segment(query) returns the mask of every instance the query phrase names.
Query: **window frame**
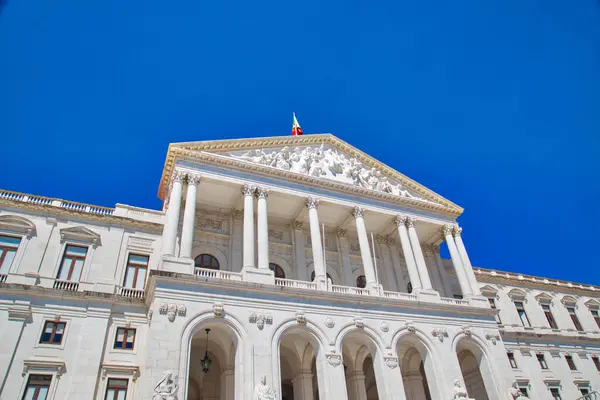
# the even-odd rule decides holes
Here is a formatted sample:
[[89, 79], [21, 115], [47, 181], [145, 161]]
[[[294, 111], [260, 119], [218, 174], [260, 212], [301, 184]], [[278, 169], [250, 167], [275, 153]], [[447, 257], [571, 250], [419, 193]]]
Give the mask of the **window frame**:
[[[111, 381], [123, 381], [127, 382], [124, 388], [125, 393], [125, 397], [123, 398], [127, 399], [128, 394], [129, 390], [129, 379], [124, 377], [109, 377], [106, 384], [104, 400], [118, 400], [117, 394], [118, 396], [120, 389], [123, 389], [123, 387], [115, 386], [111, 386]], [[112, 399], [108, 398], [110, 389], [117, 389], [118, 391], [114, 393]]]
[[541, 304], [543, 312], [545, 316], [549, 326], [552, 329], [559, 329], [556, 320], [553, 315], [551, 308], [550, 309], [551, 305], [550, 303], [543, 303]]
[[[89, 245], [77, 244], [70, 242], [65, 242], [64, 248], [62, 250], [62, 255], [59, 259], [58, 269], [55, 278], [56, 280], [72, 282], [82, 282], [86, 268], [87, 261], [90, 254], [90, 249]], [[69, 271], [67, 279], [60, 279], [63, 268], [65, 257], [71, 257], [72, 259], [69, 267]], [[82, 263], [80, 275], [77, 280], [72, 280], [72, 275], [75, 264], [77, 260], [82, 260]], [[83, 257], [76, 255], [68, 255], [67, 252], [69, 247], [73, 247], [81, 249], [85, 249], [86, 253]]]
[[[216, 258], [213, 254], [207, 253], [202, 253], [200, 254], [194, 258], [194, 268], [199, 268], [213, 270], [220, 270], [220, 263], [217, 257]], [[203, 261], [204, 257], [205, 256], [206, 256], [210, 257], [211, 263], [210, 265], [196, 265], [196, 260], [202, 256], [201, 261]], [[216, 263], [216, 269], [212, 264], [213, 259]]]
[[[553, 386], [548, 388], [548, 390], [549, 390], [553, 400], [562, 400], [562, 396], [560, 392], [560, 388], [556, 386]], [[556, 394], [555, 396], [554, 392], [555, 390]]]
[[507, 351], [507, 357], [509, 361], [509, 363], [512, 369], [518, 369], [518, 364], [516, 361], [513, 351]]
[[497, 308], [496, 301], [495, 297], [487, 297], [488, 301], [489, 304], [491, 309], [496, 310], [496, 315], [495, 317], [497, 324], [502, 325], [502, 321], [500, 316], [499, 313], [500, 310]]
[[[531, 323], [529, 319], [526, 311], [524, 305], [524, 300], [512, 300], [520, 320], [523, 327], [529, 328], [531, 327]], [[524, 316], [527, 323], [526, 325], [524, 321], [523, 320], [523, 316]], [[517, 304], [520, 304], [520, 309], [519, 307]], [[520, 310], [523, 314], [521, 315]]]
[[[283, 269], [280, 265], [276, 263], [270, 262], [269, 265], [269, 269], [274, 272], [274, 277], [280, 279], [286, 279], [286, 275], [284, 270]], [[277, 272], [280, 271], [282, 276], [277, 276]]]
[[15, 247], [8, 245], [0, 244], [0, 267], [1, 267], [7, 255], [10, 250], [14, 250], [14, 256], [11, 263], [8, 267], [6, 272], [1, 274], [7, 275], [12, 272], [13, 268], [16, 264], [17, 258], [19, 254], [19, 250], [23, 242], [23, 238], [22, 236], [7, 234], [0, 232], [0, 237], [4, 237], [8, 238], [19, 239], [19, 243]]
[[51, 389], [54, 378], [53, 374], [30, 373], [27, 377], [21, 398], [23, 400], [25, 400], [25, 396], [26, 396], [31, 384], [32, 377], [37, 377], [50, 378], [47, 385], [38, 384], [33, 386], [35, 387], [34, 391], [33, 400], [40, 400], [38, 388], [47, 387], [46, 397], [42, 400], [49, 400], [52, 394]]
[[[139, 253], [133, 252], [129, 252], [127, 256], [125, 268], [125, 274], [124, 272], [122, 287], [135, 290], [145, 290], [146, 285], [147, 281], [150, 262], [150, 255], [146, 254]], [[143, 288], [136, 288], [135, 285], [137, 281], [138, 275], [141, 268], [145, 268]], [[133, 286], [131, 287], [126, 286], [129, 270], [130, 265], [135, 268], [135, 271], [133, 279]], [[147, 259], [146, 265], [142, 267], [142, 264], [137, 263], [131, 261], [131, 256], [146, 257]]]
[[[113, 345], [113, 350], [117, 350], [122, 351], [131, 352], [135, 350], [135, 344], [137, 337], [137, 328], [117, 326], [115, 330], [115, 333]], [[129, 331], [133, 331], [133, 339], [131, 348], [127, 348], [126, 345], [128, 343], [127, 339], [127, 335]], [[119, 330], [123, 330], [124, 339], [120, 348], [117, 344], [119, 333]]]
[[548, 370], [549, 368], [547, 362], [543, 353], [537, 353], [536, 356], [537, 359], [541, 369], [544, 370]]
[[578, 317], [576, 313], [575, 306], [567, 305], [566, 307], [567, 311], [576, 330], [580, 332], [584, 331], [584, 330]]
[[600, 373], [600, 358], [597, 356], [595, 355], [591, 357], [594, 364], [598, 372], [599, 371]]
[[[41, 335], [40, 333], [38, 344], [41, 345], [48, 345], [53, 347], [58, 346], [63, 346], [65, 339], [67, 328], [67, 321], [55, 319], [48, 319], [43, 321]], [[46, 333], [46, 326], [51, 323], [54, 324], [50, 337], [48, 341], [43, 341], [44, 336]], [[62, 324], [63, 325], [61, 337], [59, 342], [52, 341], [56, 335], [57, 327]]]
[[576, 364], [575, 364], [573, 356], [570, 354], [565, 354], [564, 357], [565, 361], [566, 361], [568, 366], [569, 366], [570, 371], [578, 371]]
[[600, 327], [600, 314], [598, 310], [591, 309], [590, 312], [592, 315], [592, 316], [598, 327], [599, 329]]

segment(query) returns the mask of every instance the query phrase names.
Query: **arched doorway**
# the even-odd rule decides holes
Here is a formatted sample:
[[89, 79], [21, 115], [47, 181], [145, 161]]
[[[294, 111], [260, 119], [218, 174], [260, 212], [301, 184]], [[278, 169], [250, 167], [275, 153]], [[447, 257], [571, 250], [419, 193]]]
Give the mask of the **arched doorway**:
[[191, 341], [190, 349], [187, 400], [233, 400], [235, 396], [235, 389], [236, 359], [238, 359], [238, 345], [236, 337], [229, 327], [215, 322], [208, 322], [199, 326]]
[[486, 356], [481, 348], [473, 338], [463, 336], [457, 344], [456, 351], [463, 378], [469, 397], [484, 400], [496, 400], [500, 398], [497, 394], [496, 386], [491, 366]]
[[379, 393], [373, 360], [377, 353], [375, 344], [371, 338], [361, 331], [354, 331], [347, 334], [344, 338], [342, 344], [342, 351], [347, 392], [349, 400], [376, 400], [383, 399]]
[[200, 268], [218, 270], [220, 269], [220, 265], [218, 259], [213, 256], [209, 254], [201, 254], [195, 258], [194, 263], [196, 268]]
[[397, 351], [404, 388], [405, 394], [407, 400], [436, 400], [438, 391], [435, 367], [431, 353], [427, 347], [419, 337], [414, 333], [410, 333], [401, 338], [397, 346]]

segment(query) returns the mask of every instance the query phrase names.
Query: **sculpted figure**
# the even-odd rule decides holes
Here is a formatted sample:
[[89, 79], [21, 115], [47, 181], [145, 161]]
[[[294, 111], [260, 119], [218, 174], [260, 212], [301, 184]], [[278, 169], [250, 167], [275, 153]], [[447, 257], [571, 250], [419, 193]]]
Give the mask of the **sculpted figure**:
[[462, 383], [458, 378], [454, 382], [453, 395], [452, 400], [471, 400], [468, 398], [468, 394]]
[[517, 382], [514, 382], [511, 388], [509, 388], [509, 393], [512, 399], [515, 400], [529, 400], [529, 398], [523, 394], [522, 393], [519, 388]]
[[260, 149], [257, 149], [253, 151], [250, 151], [240, 156], [239, 157], [239, 158], [244, 160], [249, 161], [260, 164], [267, 164], [267, 157], [265, 153]]
[[318, 177], [326, 175], [327, 164], [325, 160], [325, 156], [323, 152], [319, 149], [313, 153], [311, 159], [309, 170], [309, 175], [311, 176]]
[[260, 383], [255, 386], [253, 400], [275, 400], [276, 396], [275, 392], [266, 384], [266, 376], [262, 376]]
[[275, 154], [270, 163], [270, 166], [285, 170], [290, 170], [291, 167], [288, 161], [289, 159], [289, 151], [287, 147], [284, 147], [279, 153]]
[[295, 148], [293, 152], [289, 157], [289, 161], [291, 168], [292, 172], [304, 174], [308, 172], [308, 165], [307, 160], [304, 155], [299, 148]]
[[163, 377], [154, 388], [154, 392], [152, 400], [177, 400], [177, 394], [178, 386], [173, 380], [171, 371], [163, 371]]

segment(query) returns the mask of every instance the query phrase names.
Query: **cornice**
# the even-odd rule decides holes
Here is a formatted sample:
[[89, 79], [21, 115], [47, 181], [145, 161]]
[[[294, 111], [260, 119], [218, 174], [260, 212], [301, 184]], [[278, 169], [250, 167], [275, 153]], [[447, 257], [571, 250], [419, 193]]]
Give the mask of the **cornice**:
[[[321, 188], [332, 189], [353, 196], [358, 196], [400, 205], [414, 209], [434, 213], [452, 218], [456, 218], [462, 213], [463, 209], [451, 203], [444, 199], [446, 205], [379, 192], [343, 183], [313, 177], [258, 164], [251, 163], [227, 157], [217, 154], [202, 152], [180, 148], [173, 148], [168, 152], [173, 158], [173, 166], [176, 161], [187, 161], [203, 165], [220, 167], [229, 170], [246, 173], [251, 172], [258, 176], [269, 178], [276, 177], [289, 182], [300, 183], [308, 188]], [[158, 195], [162, 200], [169, 184], [170, 170], [164, 170]], [[424, 192], [416, 189], [417, 184], [405, 185], [424, 196]], [[401, 181], [397, 176], [392, 178]], [[431, 194], [426, 197], [431, 200]], [[429, 190], [419, 185], [424, 190]]]
[[[177, 160], [182, 157], [200, 158], [201, 152], [216, 152], [250, 150], [258, 148], [323, 144], [334, 147], [359, 160], [366, 167], [379, 169], [386, 176], [401, 183], [428, 200], [437, 203], [435, 208], [426, 207], [423, 201], [384, 194], [381, 197], [388, 201], [396, 202], [418, 208], [437, 211], [446, 215], [457, 217], [463, 212], [462, 208], [374, 158], [334, 136], [330, 134], [314, 134], [293, 137], [289, 136], [194, 142], [171, 143], [169, 147], [157, 196], [163, 200]], [[324, 183], [329, 186], [324, 180], [272, 168], [251, 168], [256, 172], [279, 176], [295, 181], [300, 181], [306, 183], [314, 183], [320, 186]], [[239, 161], [234, 164], [226, 162], [228, 166], [236, 165], [245, 170], [252, 164], [245, 162]], [[213, 153], [212, 163], [224, 164], [223, 156]], [[349, 192], [372, 195], [371, 190], [360, 188]], [[332, 183], [332, 186], [341, 188], [351, 185]]]
[[117, 225], [159, 232], [163, 229], [163, 224], [135, 220], [130, 218], [104, 214], [95, 214], [76, 210], [57, 207], [47, 204], [26, 203], [21, 201], [2, 198], [0, 200], [0, 206], [4, 205], [8, 207], [26, 210], [34, 212], [43, 212], [54, 216], [69, 217], [75, 217], [100, 223], [106, 225]]

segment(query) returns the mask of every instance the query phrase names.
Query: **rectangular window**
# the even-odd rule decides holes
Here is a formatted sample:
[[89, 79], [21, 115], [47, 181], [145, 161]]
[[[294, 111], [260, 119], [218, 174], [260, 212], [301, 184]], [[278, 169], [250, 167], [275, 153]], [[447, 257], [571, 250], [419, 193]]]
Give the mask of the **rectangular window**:
[[598, 311], [596, 310], [591, 310], [591, 313], [598, 327], [600, 328], [600, 316]]
[[83, 247], [71, 245], [66, 245], [57, 279], [65, 281], [73, 281], [78, 282], [81, 276], [82, 269], [84, 264], [87, 252], [87, 247]]
[[117, 331], [115, 340], [114, 345], [114, 349], [125, 349], [129, 350], [134, 348], [135, 339], [136, 335], [136, 329], [130, 328], [118, 328]]
[[45, 400], [48, 398], [48, 394], [52, 376], [48, 375], [35, 375], [31, 374], [33, 375], [29, 375], [26, 388], [22, 400]]
[[548, 369], [547, 362], [546, 364], [545, 358], [543, 354], [537, 354], [536, 356], [538, 361], [541, 368], [542, 369]]
[[507, 356], [509, 360], [511, 367], [514, 369], [518, 368], [516, 361], [512, 352], [507, 352]]
[[565, 359], [570, 369], [570, 370], [574, 371], [578, 370], [577, 369], [572, 356], [567, 354], [566, 356], [565, 354]]
[[527, 388], [523, 386], [519, 386], [519, 391], [520, 389], [521, 394], [525, 395], [524, 396], [529, 398], [528, 388], [527, 390]]
[[514, 303], [521, 321], [523, 326], [527, 327], [531, 327], [526, 313], [524, 307], [523, 302], [515, 301]]
[[105, 400], [125, 400], [127, 395], [128, 379], [116, 379], [110, 378], [108, 381], [106, 393]]
[[14, 259], [19, 245], [21, 240], [19, 237], [5, 236], [1, 235], [0, 238], [0, 274], [8, 274], [10, 268]]
[[129, 254], [128, 261], [125, 276], [123, 287], [143, 290], [145, 287], [145, 283], [149, 260], [148, 256], [139, 255], [133, 254]]
[[588, 395], [590, 392], [589, 387], [585, 386], [580, 386], [579, 389], [582, 396]]
[[40, 343], [47, 344], [61, 344], [66, 324], [65, 322], [49, 321], [45, 321], [44, 328], [40, 339]]
[[[497, 310], [496, 303], [494, 298], [488, 298], [488, 301], [492, 309]], [[497, 317], [495, 317], [498, 324], [502, 324], [499, 314], [499, 312], [497, 311], [496, 316]]]
[[453, 296], [454, 299], [463, 299], [463, 295], [455, 294]]
[[596, 356], [592, 356], [592, 359], [597, 370], [600, 371], [600, 359]]
[[557, 388], [550, 388], [550, 392], [553, 399], [556, 400], [562, 400], [559, 389]]
[[578, 331], [583, 331], [583, 329], [579, 321], [574, 308], [570, 307], [567, 308], [567, 309], [573, 323], [575, 327]]
[[556, 322], [551, 311], [550, 306], [549, 304], [542, 304], [542, 307], [545, 315], [550, 327], [553, 329], [558, 329]]

